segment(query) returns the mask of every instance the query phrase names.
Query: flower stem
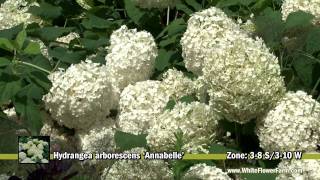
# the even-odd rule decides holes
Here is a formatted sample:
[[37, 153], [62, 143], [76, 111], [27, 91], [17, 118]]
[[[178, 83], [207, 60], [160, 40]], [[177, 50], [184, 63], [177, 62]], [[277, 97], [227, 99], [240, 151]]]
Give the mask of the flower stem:
[[32, 67], [39, 70], [48, 74], [52, 73], [51, 72], [45, 69], [30, 63], [19, 61], [17, 61], [18, 64], [22, 64], [27, 66]]
[[169, 25], [170, 17], [170, 6], [168, 6], [167, 13], [167, 21], [166, 25], [168, 26]]

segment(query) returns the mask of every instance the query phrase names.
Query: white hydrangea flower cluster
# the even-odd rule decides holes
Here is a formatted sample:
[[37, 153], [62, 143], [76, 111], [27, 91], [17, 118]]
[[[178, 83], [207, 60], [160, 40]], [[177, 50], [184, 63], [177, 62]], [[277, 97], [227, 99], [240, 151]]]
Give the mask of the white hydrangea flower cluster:
[[137, 82], [136, 84], [127, 86], [121, 93], [119, 105], [120, 107], [119, 126], [122, 131], [135, 134], [145, 134], [150, 127], [154, 124], [155, 119], [163, 110], [166, 106], [169, 100], [169, 96], [161, 87], [161, 82], [157, 81], [147, 80], [148, 81]]
[[276, 107], [267, 114], [266, 117], [259, 122], [257, 126], [257, 134], [259, 138], [260, 142], [260, 146], [266, 151], [313, 151], [317, 149], [317, 146], [320, 142], [320, 124], [319, 120], [320, 116], [320, 104], [311, 97], [302, 91], [297, 91], [296, 93], [288, 92], [282, 100], [278, 103]]
[[113, 86], [120, 91], [130, 84], [140, 81], [148, 80], [152, 74], [156, 57], [157, 57], [157, 46], [152, 35], [148, 32], [144, 31], [138, 32], [137, 29], [129, 29], [124, 25], [117, 30], [113, 32], [110, 38], [110, 45], [108, 48], [108, 54], [106, 58], [107, 73], [111, 80]]
[[[287, 161], [283, 160], [278, 166], [279, 169], [290, 170], [297, 173], [287, 173], [279, 174], [276, 178], [276, 180], [319, 180], [320, 178], [320, 160], [313, 160], [309, 159], [311, 160], [295, 160]], [[301, 171], [302, 169], [302, 173], [297, 171], [300, 169]]]
[[205, 164], [201, 163], [202, 164], [197, 164], [191, 167], [190, 168], [183, 177], [182, 179], [185, 180], [192, 180], [196, 179], [207, 180], [231, 180], [231, 178], [226, 174], [228, 173], [223, 172], [221, 169], [214, 166], [209, 166]]
[[210, 104], [213, 106], [230, 121], [235, 121], [239, 123], [245, 123], [269, 110], [284, 94], [285, 90], [284, 81], [280, 73], [280, 68], [277, 57], [270, 53], [263, 40], [259, 38], [253, 39], [234, 22], [229, 18], [219, 9], [212, 7], [212, 8], [196, 13], [192, 16], [188, 22], [188, 28], [184, 36], [181, 41], [183, 48], [183, 52], [186, 63], [186, 67], [191, 71], [201, 76], [199, 81], [205, 84], [200, 86], [208, 88], [208, 92], [210, 96]]
[[148, 8], [146, 9], [157, 8], [161, 9], [165, 8], [172, 7], [179, 1], [177, 0], [133, 0], [134, 3], [138, 6], [142, 8]]
[[13, 108], [7, 109], [3, 111], [7, 116], [10, 120], [17, 121], [18, 120], [18, 116], [17, 115], [14, 106]]
[[78, 33], [72, 32], [68, 34], [68, 35], [57, 38], [56, 41], [59, 42], [63, 43], [68, 44], [73, 40], [81, 37], [80, 36]]
[[33, 23], [34, 22], [40, 22], [40, 20], [35, 17], [31, 14], [27, 12], [29, 7], [31, 6], [38, 5], [37, 3], [33, 3], [29, 4], [26, 0], [6, 0], [5, 2], [1, 4], [0, 11], [0, 22], [1, 22], [0, 26], [0, 30], [7, 29], [11, 28], [22, 23], [29, 24]]
[[92, 8], [93, 4], [93, 0], [76, 0], [77, 3], [83, 8], [88, 10]]
[[19, 143], [19, 162], [22, 163], [36, 163], [40, 161], [42, 163], [48, 163], [48, 159], [43, 158], [44, 148], [48, 148], [48, 142], [46, 142], [42, 140], [35, 139], [31, 139], [26, 143]]
[[192, 102], [189, 104], [181, 102], [178, 102], [171, 111], [167, 110], [157, 117], [156, 122], [148, 131], [147, 142], [151, 149], [157, 151], [167, 151], [174, 150], [177, 139], [175, 138], [175, 134], [182, 133], [182, 137], [183, 145], [182, 150], [186, 152], [194, 153], [205, 152], [205, 146], [209, 144], [215, 137], [216, 128], [218, 124], [218, 120], [221, 118], [207, 105], [202, 103], [196, 102]]
[[[151, 180], [156, 180], [160, 179], [165, 180], [173, 179], [173, 176], [166, 162], [161, 160], [121, 160], [114, 163], [111, 168], [107, 168], [105, 169], [101, 178], [103, 180], [111, 180], [128, 179]], [[142, 153], [147, 150], [141, 148], [135, 148], [129, 151], [125, 151], [124, 153]]]
[[150, 80], [138, 82], [136, 84], [127, 86], [121, 93], [119, 105], [120, 107], [119, 126], [122, 131], [135, 134], [145, 134], [149, 128], [153, 126], [154, 123], [157, 116], [161, 114], [164, 110], [170, 98], [176, 100], [186, 95], [194, 93], [195, 89], [193, 88], [194, 84], [192, 80], [184, 76], [182, 72], [174, 69], [170, 69], [165, 73], [163, 77], [163, 81], [154, 81]]
[[254, 40], [246, 36], [239, 35], [234, 40], [230, 41], [230, 44], [225, 47], [210, 53], [210, 58], [208, 58], [203, 69], [204, 75], [203, 74], [204, 81], [210, 86], [208, 91], [210, 98], [210, 103], [218, 109], [229, 120], [241, 123], [245, 123], [252, 119], [260, 116], [272, 108], [280, 98], [284, 96], [285, 90], [284, 80], [281, 76], [280, 66], [279, 66], [277, 57], [270, 53], [262, 39], [258, 38]]
[[229, 31], [231, 31], [239, 28], [235, 22], [231, 19], [221, 10], [217, 8], [214, 7], [192, 14], [188, 21], [188, 25], [186, 31], [181, 39], [182, 50], [182, 54], [187, 69], [198, 75], [202, 75], [202, 69], [206, 58], [206, 54], [213, 49], [218, 48], [223, 45], [223, 41], [227, 38], [228, 35], [234, 33]]
[[70, 128], [81, 129], [86, 129], [97, 121], [105, 118], [110, 112], [115, 103], [113, 97], [111, 84], [108, 79], [105, 66], [101, 66], [88, 60], [88, 61], [72, 65], [65, 71], [59, 71], [52, 73], [49, 77], [52, 83], [52, 87], [47, 95], [45, 95], [43, 99], [47, 108], [51, 113], [52, 117], [60, 124]]
[[168, 71], [164, 73], [163, 78], [163, 82], [162, 80], [161, 86], [166, 93], [171, 95], [170, 97], [176, 100], [184, 96], [189, 95], [195, 92], [196, 91], [194, 88], [194, 84], [193, 80], [185, 76], [182, 72], [175, 69], [169, 69]]
[[319, 23], [320, 21], [320, 1], [318, 0], [284, 0], [282, 6], [282, 14], [283, 20], [286, 20], [290, 13], [292, 13], [298, 11], [304, 11], [308, 13], [313, 14], [315, 17], [314, 21]]
[[114, 133], [115, 135], [115, 120], [110, 118], [96, 122], [93, 126], [86, 130], [81, 132], [81, 131], [77, 132], [77, 135], [79, 139], [81, 152], [91, 153], [102, 152], [114, 152], [115, 148]]

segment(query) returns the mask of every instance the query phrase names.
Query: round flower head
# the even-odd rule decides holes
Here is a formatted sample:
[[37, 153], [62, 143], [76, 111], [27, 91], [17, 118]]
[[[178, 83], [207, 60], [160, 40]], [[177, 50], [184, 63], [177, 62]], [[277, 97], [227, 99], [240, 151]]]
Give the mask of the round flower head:
[[[187, 69], [198, 75], [202, 75], [202, 70], [207, 53], [223, 45], [223, 42], [228, 33], [229, 32], [235, 29], [239, 29], [236, 23], [231, 19], [221, 10], [212, 6], [211, 8], [192, 14], [188, 22], [187, 30], [186, 31], [181, 39], [182, 51], [182, 55], [184, 59], [185, 63]], [[234, 35], [231, 36], [234, 37]]]
[[197, 13], [192, 16], [188, 22], [188, 28], [181, 41], [186, 67], [191, 71], [199, 75], [203, 75], [198, 82], [203, 82], [205, 85], [196, 85], [200, 87], [206, 87], [210, 96], [211, 104], [222, 114], [229, 120], [241, 123], [245, 123], [269, 110], [279, 98], [283, 96], [285, 90], [283, 79], [280, 75], [280, 69], [277, 58], [269, 52], [262, 39], [252, 39], [245, 31], [241, 30], [240, 26], [231, 19], [226, 16], [222, 11], [214, 7]]
[[320, 170], [319, 172], [320, 166], [320, 160], [315, 160], [308, 159], [304, 160], [290, 160], [292, 161], [283, 160], [278, 166], [279, 169], [287, 170], [288, 171], [293, 171], [289, 173], [280, 173], [276, 178], [276, 180], [305, 180], [319, 180], [320, 178]]
[[112, 83], [117, 89], [122, 90], [127, 86], [134, 83], [139, 81], [143, 81], [149, 79], [152, 74], [157, 53], [157, 47], [154, 39], [151, 34], [145, 31], [138, 32], [136, 29], [129, 29], [124, 25], [117, 30], [112, 33], [110, 40], [110, 46], [108, 49], [108, 54], [106, 58], [107, 73], [110, 78]]
[[60, 124], [70, 128], [81, 129], [86, 129], [95, 122], [106, 117], [110, 113], [110, 109], [114, 106], [112, 95], [112, 89], [107, 77], [105, 70], [105, 66], [99, 66], [99, 64], [93, 63], [91, 61], [87, 61], [72, 65], [64, 72], [62, 71], [58, 71], [50, 75], [49, 78], [52, 83], [52, 87], [47, 95], [43, 98], [47, 109], [51, 112], [52, 117]]
[[179, 0], [133, 0], [134, 3], [138, 6], [142, 8], [149, 8], [147, 9], [154, 8], [158, 8], [160, 9], [174, 6], [178, 1]]
[[131, 133], [136, 134], [145, 134], [150, 127], [154, 123], [156, 116], [162, 112], [166, 106], [169, 100], [169, 96], [161, 87], [161, 81], [154, 81], [148, 80], [146, 81], [138, 82], [134, 85], [130, 85], [123, 90], [120, 97], [120, 101], [119, 105], [120, 107], [119, 126], [122, 131]]
[[[110, 180], [129, 179], [150, 180], [154, 180], [163, 179], [161, 180], [173, 179], [173, 178], [172, 174], [165, 161], [159, 160], [119, 160], [113, 164], [111, 168], [107, 168], [105, 169], [101, 178], [103, 180]], [[125, 151], [124, 153], [142, 153], [147, 150], [141, 148], [135, 148], [129, 151]]]
[[177, 100], [177, 99], [186, 95], [189, 95], [195, 92], [194, 86], [194, 82], [190, 79], [188, 77], [184, 76], [183, 72], [179, 71], [175, 69], [169, 69], [164, 75], [163, 80], [161, 84], [161, 86], [167, 94], [170, 94], [173, 99]]
[[80, 146], [81, 151], [84, 152], [88, 153], [113, 152], [115, 149], [115, 142], [114, 140], [115, 128], [113, 124], [114, 120], [109, 118], [110, 119], [106, 119], [103, 121], [99, 121], [96, 123], [91, 127], [90, 128], [83, 131], [78, 132], [77, 134], [79, 138]]
[[259, 138], [260, 142], [260, 146], [266, 151], [312, 151], [317, 149], [317, 146], [320, 142], [320, 124], [319, 120], [320, 114], [320, 104], [313, 99], [312, 97], [301, 91], [297, 91], [296, 93], [288, 92], [283, 99], [279, 102], [275, 108], [268, 113], [264, 119], [258, 123], [257, 128], [257, 134]]
[[219, 168], [213, 166], [209, 166], [205, 164], [197, 164], [193, 166], [186, 172], [186, 173], [182, 179], [185, 180], [192, 180], [196, 179], [203, 180], [231, 180], [231, 178], [224, 172]]
[[284, 80], [280, 73], [280, 68], [277, 57], [270, 53], [263, 40], [259, 38], [255, 39], [249, 38], [246, 34], [239, 33], [238, 35], [232, 34], [223, 46], [210, 52], [203, 68], [203, 77], [204, 81], [207, 85], [210, 98], [210, 104], [214, 107], [230, 121], [235, 121], [239, 123], [245, 123], [254, 118], [261, 116], [273, 107], [280, 98], [284, 96], [285, 92]]
[[11, 28], [18, 25], [22, 23], [29, 24], [33, 23], [34, 22], [39, 22], [40, 20], [33, 16], [29, 13], [27, 12], [30, 6], [37, 5], [39, 5], [37, 3], [27, 4], [29, 3], [25, 0], [6, 0], [1, 4], [0, 11], [0, 22], [1, 22], [0, 26], [0, 30], [7, 29]]
[[282, 14], [283, 20], [286, 20], [290, 13], [296, 12], [299, 11], [303, 11], [314, 15], [315, 17], [315, 22], [319, 23], [320, 21], [320, 1], [318, 0], [284, 0], [282, 6]]
[[182, 138], [183, 145], [182, 150], [189, 152], [205, 152], [204, 147], [210, 143], [215, 137], [215, 131], [218, 124], [219, 117], [215, 113], [208, 105], [201, 103], [197, 102], [193, 102], [189, 104], [178, 102], [171, 111], [167, 110], [157, 117], [156, 122], [148, 131], [147, 142], [151, 149], [155, 151], [166, 151], [175, 150], [175, 145], [177, 141], [176, 135]]

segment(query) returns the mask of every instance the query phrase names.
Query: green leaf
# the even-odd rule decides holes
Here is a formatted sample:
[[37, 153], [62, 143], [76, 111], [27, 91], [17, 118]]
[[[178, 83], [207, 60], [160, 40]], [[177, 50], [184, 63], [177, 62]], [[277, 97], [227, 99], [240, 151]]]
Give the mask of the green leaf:
[[175, 35], [161, 41], [160, 40], [159, 46], [161, 47], [165, 47], [169, 45], [174, 44], [177, 42], [178, 42], [178, 38], [180, 38], [180, 35], [178, 34], [176, 35]]
[[1, 57], [0, 58], [0, 67], [4, 67], [10, 65], [11, 63], [11, 61], [5, 58]]
[[28, 73], [28, 76], [32, 82], [36, 84], [38, 86], [42, 88], [48, 92], [52, 85], [50, 80], [47, 78], [46, 74], [43, 73], [39, 71], [35, 71]]
[[50, 42], [55, 40], [59, 37], [64, 36], [62, 35], [67, 35], [69, 33], [74, 29], [72, 28], [54, 27], [42, 27], [44, 28], [39, 28], [31, 29], [26, 32], [31, 35], [39, 38], [43, 41]]
[[19, 96], [14, 99], [13, 103], [17, 112], [19, 113], [24, 121], [24, 123], [29, 130], [31, 131], [32, 135], [39, 135], [39, 133], [43, 125], [42, 120], [42, 113], [41, 113], [39, 105], [35, 104], [33, 100], [25, 96]]
[[276, 49], [280, 47], [280, 45], [285, 26], [284, 22], [282, 20], [282, 14], [278, 11], [274, 11], [269, 8], [267, 8], [263, 13], [254, 20], [256, 27], [256, 31], [257, 35], [258, 35], [263, 38], [263, 39], [270, 48]]
[[82, 38], [80, 39], [81, 43], [86, 49], [94, 51], [100, 47], [103, 47], [107, 45], [108, 43], [108, 39], [104, 37], [102, 37], [96, 40], [92, 39]]
[[61, 61], [64, 62], [71, 64], [75, 64], [80, 62], [80, 61], [85, 59], [86, 57], [86, 51], [72, 51], [62, 47], [55, 47], [57, 48], [49, 49], [49, 55], [56, 58]]
[[189, 8], [189, 7], [182, 3], [180, 3], [176, 4], [177, 11], [178, 10], [179, 10], [187, 14], [187, 15], [191, 15], [194, 11]]
[[198, 11], [202, 9], [202, 5], [196, 1], [194, 0], [185, 0], [185, 2], [189, 5], [194, 8], [194, 10]]
[[239, 0], [240, 4], [245, 5], [243, 6], [248, 6], [253, 3], [257, 1], [255, 0]]
[[[35, 55], [37, 56], [33, 58], [30, 63], [31, 63], [42, 68], [47, 70], [50, 71], [53, 69], [49, 60], [50, 59], [48, 59], [41, 54], [37, 54], [39, 55]], [[34, 71], [34, 69], [31, 70]]]
[[111, 21], [107, 20], [104, 19], [91, 14], [88, 14], [88, 19], [84, 19], [82, 23], [83, 26], [88, 29], [96, 28], [101, 29], [106, 29], [113, 25], [113, 23]]
[[137, 8], [132, 0], [124, 0], [125, 6], [126, 11], [128, 15], [130, 18], [131, 19], [132, 19], [135, 24], [139, 25], [141, 21], [145, 15], [145, 14], [141, 9]]
[[10, 40], [14, 40], [16, 38], [17, 34], [23, 30], [24, 26], [24, 24], [22, 23], [9, 29], [6, 29], [0, 30], [0, 37], [5, 38]]
[[20, 128], [21, 128], [15, 121], [7, 119], [8, 118], [0, 118], [0, 130], [1, 134], [0, 139], [0, 153], [17, 153], [18, 149], [18, 145], [17, 140], [18, 136], [16, 135], [16, 131]]
[[184, 142], [183, 135], [183, 131], [179, 128], [174, 134], [176, 140], [175, 145], [175, 151], [176, 151], [180, 152], [185, 143]]
[[13, 44], [10, 42], [11, 41], [5, 38], [0, 38], [0, 48], [1, 48], [8, 51], [12, 52], [14, 49], [14, 47]]
[[239, 0], [222, 0], [218, 2], [216, 6], [220, 8], [228, 7], [231, 6], [238, 5], [239, 4]]
[[142, 134], [140, 135], [136, 135], [128, 133], [127, 133], [120, 131], [116, 131], [116, 132], [114, 136], [117, 147], [119, 147], [121, 151], [126, 150], [128, 150], [137, 147], [146, 147], [147, 143], [146, 138], [147, 135]]
[[170, 65], [170, 61], [174, 56], [175, 52], [173, 51], [167, 51], [163, 49], [160, 49], [159, 52], [158, 56], [157, 56], [155, 64], [155, 68], [160, 71], [164, 70], [164, 69]]
[[41, 52], [39, 43], [34, 42], [30, 42], [27, 46], [23, 51], [24, 51], [24, 53], [32, 55], [40, 54]]
[[40, 101], [45, 93], [43, 89], [37, 85], [33, 83], [31, 83], [21, 89], [19, 92], [20, 97], [21, 96], [24, 96], [28, 98], [29, 99], [31, 99], [36, 101]]
[[5, 74], [7, 73], [3, 73], [1, 74], [0, 83], [0, 104], [5, 103], [11, 99], [12, 99], [12, 97], [16, 95], [16, 94], [22, 87], [22, 83], [19, 77], [13, 75]]
[[275, 180], [275, 179], [277, 176], [277, 174], [267, 173], [264, 174], [260, 173], [262, 174], [257, 173], [249, 174], [242, 173], [240, 174], [241, 178], [241, 179], [250, 180], [258, 180], [256, 179], [263, 180]]
[[17, 48], [20, 49], [22, 48], [23, 44], [25, 41], [27, 35], [25, 30], [24, 29], [20, 32], [19, 32], [15, 40], [16, 44], [17, 44]]
[[173, 21], [167, 26], [163, 29], [163, 31], [155, 38], [157, 39], [165, 35], [165, 34], [169, 34], [167, 35], [170, 36], [174, 35], [178, 33], [183, 33], [185, 31], [186, 27], [186, 23], [183, 18], [179, 18]]
[[[311, 88], [313, 84], [313, 72], [318, 70], [314, 70], [315, 65], [317, 62], [313, 56], [309, 54], [303, 52], [294, 58], [293, 65], [294, 69], [295, 69], [298, 76], [305, 86]], [[319, 61], [320, 63], [320, 60]]]
[[196, 100], [193, 96], [187, 95], [188, 96], [184, 96], [179, 99], [179, 101], [185, 103], [190, 104], [192, 102], [196, 101]]
[[165, 110], [169, 109], [167, 110], [172, 110], [174, 107], [176, 103], [175, 100], [171, 100], [173, 99], [169, 100], [165, 108]]
[[45, 20], [55, 19], [56, 18], [62, 15], [62, 8], [58, 6], [55, 6], [45, 2], [43, 2], [39, 4], [41, 5], [39, 6], [34, 6], [30, 7], [28, 11], [32, 14], [36, 16], [38, 16]]
[[234, 152], [238, 152], [237, 150], [225, 147], [225, 146], [218, 144], [214, 144], [210, 146], [209, 151], [211, 153], [219, 153]]
[[313, 30], [308, 34], [306, 41], [306, 51], [311, 54], [315, 53], [319, 51], [320, 51], [320, 28], [317, 28]]
[[293, 28], [302, 27], [307, 26], [312, 24], [312, 21], [314, 17], [313, 15], [302, 11], [298, 11], [296, 12], [290, 13], [287, 18], [285, 26], [286, 31], [287, 30]]

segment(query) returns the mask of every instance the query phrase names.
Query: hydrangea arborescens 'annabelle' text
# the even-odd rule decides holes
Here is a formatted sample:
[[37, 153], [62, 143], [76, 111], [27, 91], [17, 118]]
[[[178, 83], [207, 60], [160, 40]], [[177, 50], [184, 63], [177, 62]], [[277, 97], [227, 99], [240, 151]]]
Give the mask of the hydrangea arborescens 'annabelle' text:
[[157, 54], [157, 47], [154, 39], [151, 34], [145, 31], [138, 32], [136, 29], [129, 29], [124, 25], [117, 30], [113, 32], [110, 38], [110, 44], [111, 44], [108, 48], [108, 54], [106, 57], [107, 74], [111, 81], [113, 86], [120, 91], [130, 84], [132, 84], [139, 81], [143, 81], [149, 79], [153, 72], [154, 65]]
[[214, 138], [216, 133], [215, 131], [218, 124], [219, 117], [215, 113], [208, 105], [201, 103], [197, 102], [193, 102], [188, 104], [182, 102], [178, 102], [171, 111], [169, 110], [164, 111], [161, 115], [158, 116], [156, 121], [153, 125], [148, 132], [147, 141], [152, 150], [159, 152], [160, 151], [167, 151], [174, 150], [177, 139], [175, 138], [175, 134], [182, 133], [182, 139], [184, 143], [182, 150], [189, 152], [205, 152], [204, 147], [211, 143]]
[[70, 128], [81, 129], [85, 129], [97, 121], [105, 118], [110, 113], [110, 109], [114, 106], [113, 94], [112, 93], [112, 88], [108, 79], [105, 66], [99, 66], [99, 64], [88, 61], [77, 64], [73, 64], [65, 71], [58, 71], [51, 74], [49, 78], [52, 82], [52, 87], [47, 95], [45, 95], [43, 99], [47, 108], [50, 112], [53, 118], [60, 124]]
[[320, 114], [320, 104], [313, 99], [312, 97], [301, 91], [297, 91], [296, 93], [288, 92], [282, 100], [278, 103], [276, 107], [272, 110], [258, 123], [257, 128], [257, 134], [259, 138], [260, 142], [260, 146], [266, 151], [313, 151], [317, 149], [317, 146], [320, 142], [320, 124], [319, 120]]

